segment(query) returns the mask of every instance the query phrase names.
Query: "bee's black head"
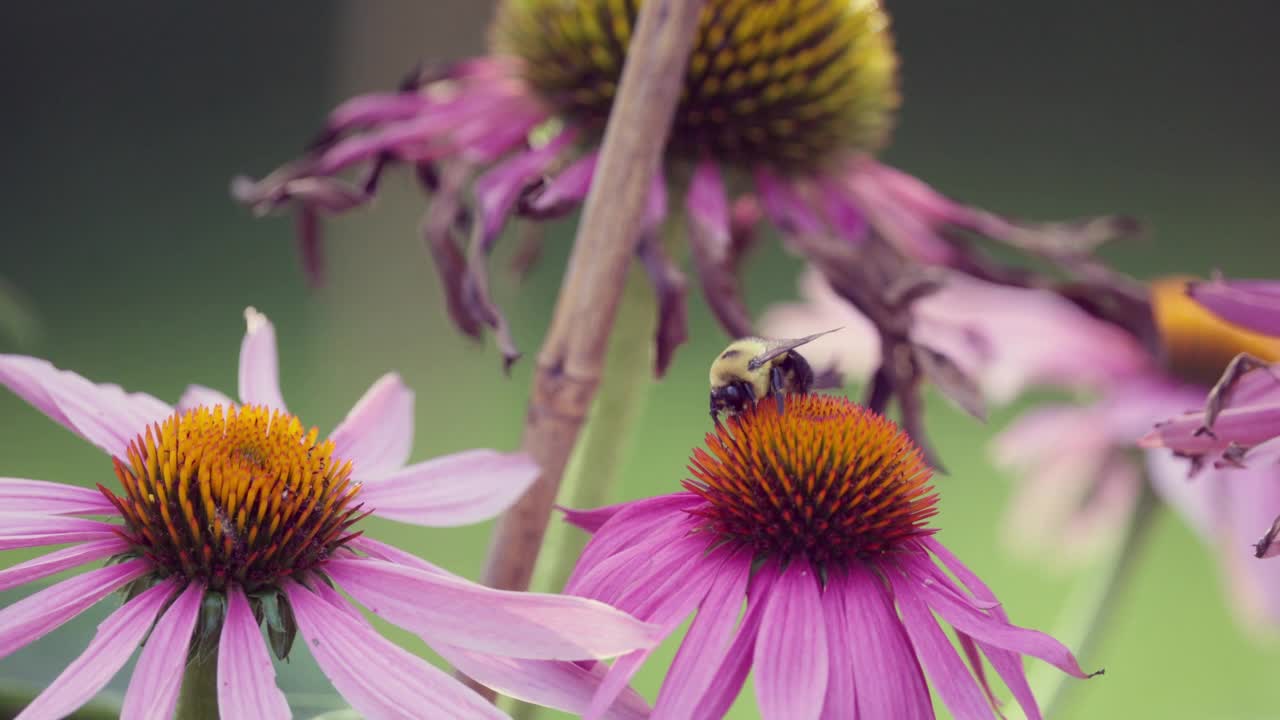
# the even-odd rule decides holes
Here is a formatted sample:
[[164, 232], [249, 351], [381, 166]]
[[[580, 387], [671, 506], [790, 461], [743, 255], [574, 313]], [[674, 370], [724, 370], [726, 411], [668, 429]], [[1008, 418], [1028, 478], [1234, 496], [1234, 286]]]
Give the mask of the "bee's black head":
[[742, 411], [755, 401], [754, 393], [750, 384], [744, 381], [739, 381], [711, 389], [710, 395], [710, 411], [713, 418], [721, 414], [733, 415]]

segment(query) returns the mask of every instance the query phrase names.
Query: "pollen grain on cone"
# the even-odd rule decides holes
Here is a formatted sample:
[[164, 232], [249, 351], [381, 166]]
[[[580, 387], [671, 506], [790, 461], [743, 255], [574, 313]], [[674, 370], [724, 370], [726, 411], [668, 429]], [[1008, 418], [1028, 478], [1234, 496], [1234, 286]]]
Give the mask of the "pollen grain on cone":
[[360, 485], [350, 483], [351, 464], [333, 457], [333, 441], [317, 442], [318, 430], [305, 428], [295, 416], [257, 406], [230, 408], [216, 406], [191, 409], [150, 427], [130, 445], [126, 460], [114, 459], [115, 470], [125, 494], [118, 496], [99, 484], [99, 489], [118, 507], [126, 522], [122, 531], [137, 553], [152, 560], [162, 572], [201, 581], [214, 590], [235, 581], [249, 592], [315, 567], [356, 534], [349, 529], [362, 515], [355, 501]]
[[[887, 17], [878, 0], [793, 0], [785, 3], [754, 0], [707, 0], [671, 132], [671, 151], [688, 158], [707, 151], [726, 164], [763, 162], [779, 169], [810, 170], [848, 151], [876, 151], [886, 142], [898, 104], [897, 62]], [[641, 0], [507, 0], [501, 4], [493, 35], [496, 52], [521, 58], [527, 83], [553, 108], [586, 127], [602, 128], [615, 96], [626, 52]]]
[[936, 497], [930, 484], [931, 472], [918, 447], [891, 421], [842, 397], [811, 394], [788, 396], [781, 414], [773, 401], [763, 402], [729, 420], [707, 436], [706, 449], [695, 450], [690, 467], [695, 479], [685, 481], [686, 488], [708, 501], [703, 511], [707, 530], [718, 534], [725, 540], [751, 547], [759, 557], [805, 557], [821, 568], [890, 553], [904, 540], [931, 533], [924, 522], [936, 513]]

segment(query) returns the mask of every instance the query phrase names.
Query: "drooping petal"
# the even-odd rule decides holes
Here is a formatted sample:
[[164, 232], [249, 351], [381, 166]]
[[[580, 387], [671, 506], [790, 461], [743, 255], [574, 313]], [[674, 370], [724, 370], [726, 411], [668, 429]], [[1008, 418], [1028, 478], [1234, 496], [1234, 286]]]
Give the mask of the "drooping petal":
[[577, 133], [571, 129], [562, 132], [540, 147], [520, 153], [477, 178], [473, 187], [480, 219], [481, 237], [481, 246], [486, 254], [492, 247], [516, 204], [522, 191], [543, 174], [566, 146], [573, 141]]
[[218, 704], [221, 716], [225, 718], [260, 718], [264, 720], [283, 720], [292, 716], [286, 699], [275, 683], [275, 672], [266, 644], [243, 591], [236, 585], [227, 590], [227, 610], [220, 636], [217, 673], [218, 689]]
[[778, 571], [776, 564], [765, 564], [751, 579], [748, 590], [747, 607], [735, 638], [700, 702], [692, 706], [672, 708], [672, 714], [661, 716], [665, 718], [691, 717], [695, 720], [719, 720], [724, 717], [739, 694], [751, 667], [767, 597], [776, 582]]
[[583, 155], [558, 173], [535, 195], [529, 199], [525, 213], [537, 217], [554, 217], [565, 213], [583, 202], [589, 190], [598, 158], [598, 152]]
[[659, 537], [658, 528], [668, 525], [679, 525], [683, 520], [681, 511], [695, 507], [704, 501], [693, 493], [680, 492], [623, 504], [601, 529], [607, 528], [609, 532], [597, 532], [584, 550], [564, 591], [587, 595], [591, 594], [575, 590], [577, 579], [589, 572], [600, 562], [635, 544], [636, 540], [643, 537]]
[[964, 663], [921, 597], [915, 582], [892, 570], [887, 573], [892, 585], [895, 598], [902, 615], [902, 623], [919, 659], [929, 674], [933, 686], [957, 720], [994, 720], [993, 710], [974, 677]]
[[175, 710], [183, 673], [176, 671], [186, 663], [193, 632], [199, 613], [204, 592], [204, 586], [193, 582], [164, 612], [149, 635], [129, 683], [121, 712], [121, 720], [160, 718], [170, 718]]
[[[152, 626], [168, 599], [176, 589], [176, 583], [170, 580], [161, 583], [140, 594], [111, 614], [99, 627], [89, 646], [16, 717], [22, 720], [55, 719], [67, 716], [93, 698], [127, 662]], [[166, 659], [172, 669], [185, 662], [185, 655]]]
[[7, 657], [17, 650], [40, 638], [132, 580], [141, 576], [150, 569], [150, 564], [140, 558], [90, 571], [48, 587], [0, 610], [0, 658]]
[[1140, 440], [1140, 446], [1150, 448], [1164, 447], [1184, 454], [1199, 455], [1221, 452], [1233, 444], [1244, 447], [1250, 447], [1280, 435], [1280, 401], [1238, 407], [1229, 407], [1218, 414], [1211, 432], [1204, 432], [1205, 416], [1203, 412], [1185, 413], [1160, 424], [1149, 434]]
[[471, 524], [494, 517], [515, 502], [538, 477], [538, 467], [527, 453], [503, 453], [491, 450], [477, 449], [437, 458], [407, 467], [364, 487], [360, 498], [377, 516], [413, 524], [442, 527]]
[[590, 534], [595, 534], [604, 524], [621, 510], [632, 503], [625, 502], [591, 509], [577, 509], [565, 507], [557, 507], [563, 514], [564, 521]]
[[851, 567], [845, 576], [833, 576], [828, 592], [843, 590], [847, 616], [848, 647], [856, 649], [857, 653], [853, 667], [859, 718], [901, 718], [905, 720], [932, 720], [934, 715], [930, 693], [915, 653], [911, 647], [901, 621], [894, 610], [888, 590], [880, 578], [868, 570], [860, 567]]
[[771, 219], [786, 235], [813, 235], [825, 232], [824, 224], [820, 218], [793, 186], [764, 167], [759, 167], [755, 172], [754, 177], [757, 190], [765, 212]]
[[1227, 321], [1253, 331], [1270, 335], [1280, 335], [1280, 282], [1272, 280], [1216, 280], [1208, 282], [1190, 283], [1187, 291], [1190, 296], [1210, 311]]
[[750, 557], [744, 555], [729, 559], [716, 575], [711, 588], [699, 607], [698, 612], [669, 669], [654, 707], [654, 714], [661, 716], [678, 716], [696, 705], [711, 683], [717, 670], [723, 663], [736, 636], [740, 609], [745, 598], [751, 567]]
[[701, 160], [693, 172], [686, 198], [686, 207], [689, 217], [689, 246], [706, 301], [717, 319], [729, 334], [738, 337], [751, 334], [752, 322], [741, 293], [736, 275], [737, 253], [733, 240], [727, 190], [714, 160], [708, 157]]
[[192, 384], [187, 387], [178, 401], [176, 408], [178, 412], [183, 413], [198, 407], [208, 407], [221, 406], [228, 409], [238, 405], [229, 397], [220, 391], [197, 384]]
[[25, 562], [0, 570], [0, 591], [7, 590], [95, 560], [106, 558], [125, 551], [130, 547], [126, 541], [118, 537], [113, 537], [83, 543], [49, 553]]
[[300, 585], [291, 581], [286, 583], [285, 590], [298, 622], [299, 631], [322, 670], [347, 701], [360, 713], [371, 720], [417, 717], [506, 718], [499, 710], [441, 670], [385, 639], [368, 625], [335, 608]]
[[114, 515], [119, 514], [114, 505], [100, 492], [93, 489], [52, 482], [14, 478], [0, 478], [0, 511], [7, 513], [37, 513], [53, 515], [104, 514]]
[[403, 467], [409, 458], [412, 446], [414, 427], [414, 393], [403, 382], [398, 373], [387, 373], [372, 385], [329, 436], [335, 444], [335, 456], [351, 460], [353, 465], [353, 479], [363, 482], [374, 481]]
[[[587, 712], [592, 696], [601, 683], [610, 666], [604, 663], [592, 663], [590, 670], [577, 662], [524, 660], [467, 651], [448, 645], [436, 643], [430, 646], [453, 666], [472, 679], [500, 693], [522, 701], [553, 708], [580, 715]], [[640, 695], [628, 687], [612, 704], [601, 720], [642, 720], [650, 715], [649, 707]]]
[[851, 646], [848, 625], [848, 611], [845, 605], [845, 583], [832, 584], [829, 580], [822, 593], [822, 622], [826, 629], [828, 656], [828, 676], [825, 697], [822, 704], [821, 720], [836, 720], [856, 716], [857, 702], [854, 667], [856, 662], [865, 662], [865, 657], [858, 657], [863, 649]]
[[241, 346], [239, 369], [239, 398], [242, 403], [266, 406], [283, 412], [287, 410], [280, 390], [276, 334], [273, 325], [266, 316], [250, 306], [245, 311], [247, 330]]
[[336, 558], [326, 563], [326, 571], [333, 580], [373, 612], [398, 625], [436, 641], [471, 650], [524, 658], [573, 660], [605, 658], [653, 645], [658, 639], [658, 629], [599, 602], [573, 597], [494, 590], [451, 576], [445, 576], [377, 560]]
[[60, 370], [47, 361], [26, 356], [0, 355], [0, 382], [24, 400], [57, 422], [111, 455], [123, 457], [128, 444], [147, 424], [160, 420], [173, 411], [168, 405], [151, 396], [141, 393], [127, 393], [117, 385], [94, 383], [70, 371]]
[[119, 527], [102, 521], [73, 517], [37, 514], [32, 512], [16, 513], [0, 512], [0, 550], [106, 539], [118, 537]]
[[817, 719], [821, 714], [826, 693], [828, 668], [827, 635], [822, 623], [823, 611], [818, 579], [813, 569], [805, 562], [793, 562], [781, 574], [766, 602], [753, 662], [756, 669], [756, 692], [762, 716], [770, 720], [785, 718], [800, 720], [807, 718]]

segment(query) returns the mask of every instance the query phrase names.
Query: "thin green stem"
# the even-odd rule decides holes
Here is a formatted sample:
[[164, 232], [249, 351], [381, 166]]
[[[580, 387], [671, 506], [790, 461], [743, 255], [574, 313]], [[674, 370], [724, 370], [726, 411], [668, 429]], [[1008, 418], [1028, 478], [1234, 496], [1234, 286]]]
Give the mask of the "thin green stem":
[[[1159, 503], [1149, 485], [1145, 483], [1124, 534], [1114, 550], [1104, 570], [1073, 593], [1052, 635], [1072, 648], [1087, 669], [1101, 641], [1105, 636], [1132, 578], [1138, 561], [1148, 543]], [[1061, 712], [1076, 685], [1071, 677], [1049, 666], [1041, 666], [1033, 678], [1032, 685], [1035, 696], [1044, 710], [1043, 715], [1047, 720]]]
[[[570, 458], [557, 499], [560, 505], [573, 508], [594, 508], [614, 502], [621, 469], [626, 462], [635, 424], [643, 410], [653, 382], [654, 353], [653, 348], [656, 311], [653, 291], [640, 267], [633, 267], [622, 296], [601, 382], [586, 425]], [[534, 572], [531, 590], [557, 593], [562, 590], [589, 537], [579, 529], [554, 519], [549, 526]], [[524, 704], [510, 704], [509, 710], [515, 720], [531, 720], [539, 714], [540, 708]]]
[[219, 714], [217, 698], [217, 646], [196, 652], [187, 664], [175, 715], [175, 720], [219, 720]]

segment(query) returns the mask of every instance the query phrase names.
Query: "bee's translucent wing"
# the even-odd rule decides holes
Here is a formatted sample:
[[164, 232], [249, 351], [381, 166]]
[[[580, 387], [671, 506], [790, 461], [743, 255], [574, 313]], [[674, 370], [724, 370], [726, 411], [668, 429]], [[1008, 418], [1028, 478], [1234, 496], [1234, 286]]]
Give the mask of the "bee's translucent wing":
[[765, 351], [751, 359], [748, 365], [748, 370], [757, 370], [771, 360], [783, 354], [808, 343], [820, 337], [841, 329], [840, 327], [795, 339], [770, 340]]

